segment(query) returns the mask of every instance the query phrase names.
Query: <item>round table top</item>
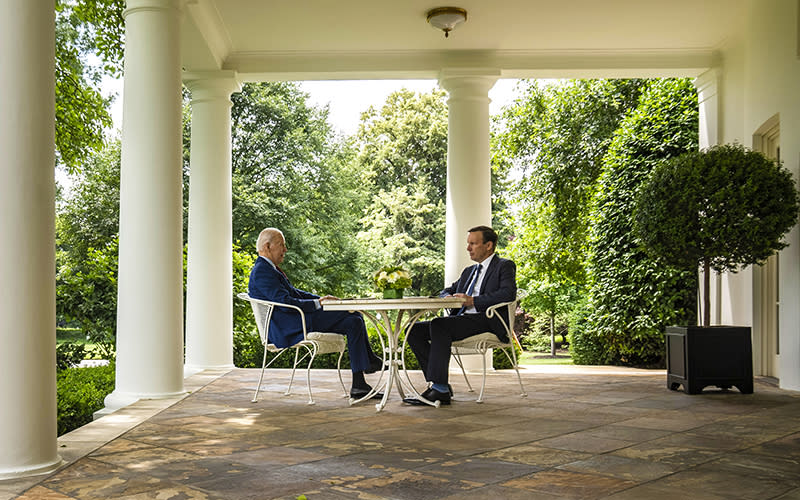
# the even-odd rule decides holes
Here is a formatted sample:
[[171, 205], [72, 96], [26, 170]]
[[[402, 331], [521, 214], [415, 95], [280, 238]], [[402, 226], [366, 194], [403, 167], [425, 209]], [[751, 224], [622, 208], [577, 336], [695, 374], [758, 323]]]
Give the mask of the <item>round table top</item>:
[[448, 297], [406, 297], [394, 299], [374, 298], [357, 298], [333, 300], [326, 300], [321, 303], [324, 310], [346, 310], [350, 311], [363, 310], [391, 310], [459, 308], [463, 305], [464, 299], [450, 296]]

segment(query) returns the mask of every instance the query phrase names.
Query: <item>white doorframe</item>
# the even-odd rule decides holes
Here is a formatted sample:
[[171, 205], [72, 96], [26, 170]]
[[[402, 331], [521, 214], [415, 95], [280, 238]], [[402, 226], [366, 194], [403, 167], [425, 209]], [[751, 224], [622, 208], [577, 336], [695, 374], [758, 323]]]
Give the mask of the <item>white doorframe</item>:
[[[753, 321], [754, 329], [753, 334], [755, 370], [756, 374], [778, 378], [780, 351], [780, 333], [779, 328], [780, 298], [779, 275], [780, 267], [779, 254], [776, 253], [761, 266], [754, 266], [753, 273], [753, 284], [754, 310]], [[760, 152], [773, 159], [780, 160], [780, 116], [776, 114], [764, 123], [753, 136], [753, 149]]]

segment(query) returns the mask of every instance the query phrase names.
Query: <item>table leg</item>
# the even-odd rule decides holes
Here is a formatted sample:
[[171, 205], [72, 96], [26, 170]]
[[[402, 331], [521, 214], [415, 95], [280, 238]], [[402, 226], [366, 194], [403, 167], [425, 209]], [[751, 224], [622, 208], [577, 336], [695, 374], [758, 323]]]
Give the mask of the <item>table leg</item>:
[[[375, 405], [376, 411], [380, 411], [385, 407], [395, 381], [399, 381], [399, 375], [395, 364], [397, 339], [388, 315], [383, 311], [380, 313], [381, 321], [372, 313], [365, 311], [361, 311], [372, 323], [376, 328], [380, 337], [383, 353], [384, 367], [388, 360], [389, 365], [388, 369], [382, 368], [379, 380], [367, 395], [357, 400], [350, 399], [350, 404], [356, 404], [371, 398], [382, 389], [383, 391], [383, 396], [380, 402]], [[383, 378], [384, 372], [386, 372], [387, 378], [383, 385], [380, 384]], [[398, 389], [402, 397], [402, 389], [398, 385]], [[402, 310], [398, 316], [402, 317]], [[384, 344], [384, 336], [387, 340]]]

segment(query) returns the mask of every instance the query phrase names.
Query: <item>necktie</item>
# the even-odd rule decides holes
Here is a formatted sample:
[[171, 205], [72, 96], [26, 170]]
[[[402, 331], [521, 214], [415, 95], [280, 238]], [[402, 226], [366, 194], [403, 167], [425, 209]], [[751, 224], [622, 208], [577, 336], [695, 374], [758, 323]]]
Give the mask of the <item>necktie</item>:
[[482, 268], [481, 264], [477, 264], [475, 269], [469, 285], [466, 292], [466, 295], [472, 295], [479, 276]]
[[[479, 263], [474, 269], [467, 289], [466, 294], [471, 296], [473, 292], [482, 267]], [[466, 306], [462, 306], [455, 315], [462, 315], [467, 310]]]
[[289, 282], [288, 277], [282, 269], [277, 266], [276, 265], [276, 270], [278, 270], [281, 275], [285, 278], [288, 283], [288, 280]]

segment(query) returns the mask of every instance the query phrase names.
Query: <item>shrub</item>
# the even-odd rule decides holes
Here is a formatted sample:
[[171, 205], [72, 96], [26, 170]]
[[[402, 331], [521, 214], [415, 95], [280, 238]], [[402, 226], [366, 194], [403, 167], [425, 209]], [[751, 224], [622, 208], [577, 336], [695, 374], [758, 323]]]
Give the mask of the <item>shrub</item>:
[[[495, 369], [509, 369], [513, 368], [510, 362], [504, 353], [499, 349], [493, 349], [493, 365]], [[518, 362], [522, 352], [515, 342], [514, 347], [515, 355]]]
[[59, 371], [57, 375], [57, 419], [58, 435], [61, 435], [86, 424], [92, 421], [94, 412], [103, 408], [104, 398], [114, 389], [115, 377], [115, 368], [113, 363], [106, 366], [83, 368], [67, 368]]
[[591, 309], [587, 299], [583, 299], [575, 308], [570, 316], [569, 325], [569, 332], [568, 336], [570, 345], [570, 351], [574, 364], [579, 365], [601, 365], [610, 364], [612, 360], [609, 354], [605, 347], [603, 340], [597, 332], [589, 328], [588, 318], [591, 313]]
[[[233, 339], [234, 348], [233, 357], [235, 366], [241, 368], [261, 368], [264, 349], [257, 332], [248, 333], [235, 331]], [[338, 353], [319, 354], [314, 361], [313, 368], [324, 369], [335, 369], [337, 365]], [[273, 362], [270, 368], [291, 368], [294, 361], [294, 352], [284, 352], [279, 359]], [[368, 328], [372, 349], [377, 355], [381, 356], [380, 342], [374, 330]], [[350, 366], [348, 351], [345, 350], [341, 363], [341, 368], [348, 371]], [[415, 364], [416, 360], [408, 348], [406, 358], [407, 365]], [[278, 354], [267, 352], [267, 364]]]
[[84, 344], [68, 341], [56, 345], [56, 364], [57, 372], [71, 367], [81, 362], [86, 357], [86, 349]]
[[[641, 96], [637, 109], [625, 119], [616, 133], [606, 156], [592, 215], [589, 268], [591, 309], [573, 347], [578, 349], [576, 358], [582, 362], [605, 363], [639, 366], [663, 366], [665, 353], [663, 332], [666, 325], [690, 322], [695, 316], [697, 281], [697, 270], [673, 267], [645, 253], [633, 230], [634, 200], [641, 185], [656, 165], [663, 160], [697, 149], [698, 108], [696, 91], [688, 79], [653, 80]], [[601, 355], [596, 348], [599, 343], [606, 352]]]

